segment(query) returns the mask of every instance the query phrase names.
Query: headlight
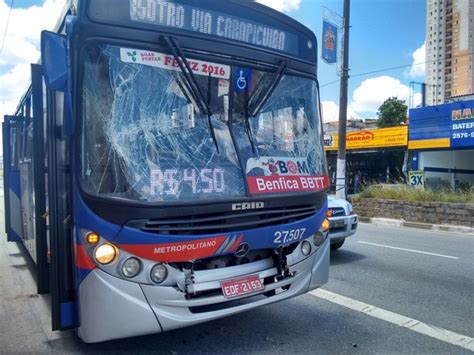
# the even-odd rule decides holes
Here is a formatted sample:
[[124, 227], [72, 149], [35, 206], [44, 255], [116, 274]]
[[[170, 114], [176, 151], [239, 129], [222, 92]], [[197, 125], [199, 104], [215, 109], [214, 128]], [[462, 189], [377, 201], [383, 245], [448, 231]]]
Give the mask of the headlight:
[[353, 214], [353, 208], [351, 204], [350, 203], [346, 204], [348, 205], [348, 211], [349, 213], [348, 212], [349, 215]]
[[141, 270], [141, 262], [136, 258], [132, 257], [128, 259], [122, 264], [122, 273], [125, 277], [130, 278], [132, 278], [138, 275], [138, 274]]
[[150, 273], [150, 277], [153, 282], [158, 284], [163, 282], [166, 278], [168, 273], [166, 268], [165, 266], [161, 264], [157, 264], [152, 268]]
[[301, 249], [302, 253], [304, 256], [308, 256], [311, 252], [311, 244], [309, 242], [305, 241], [303, 241], [301, 245]]
[[107, 243], [105, 243], [96, 248], [95, 252], [94, 253], [94, 257], [97, 262], [104, 265], [109, 264], [114, 261], [118, 253], [116, 248], [112, 245]]
[[319, 231], [313, 236], [313, 241], [316, 247], [320, 247], [324, 242], [326, 239], [326, 237], [327, 233]]

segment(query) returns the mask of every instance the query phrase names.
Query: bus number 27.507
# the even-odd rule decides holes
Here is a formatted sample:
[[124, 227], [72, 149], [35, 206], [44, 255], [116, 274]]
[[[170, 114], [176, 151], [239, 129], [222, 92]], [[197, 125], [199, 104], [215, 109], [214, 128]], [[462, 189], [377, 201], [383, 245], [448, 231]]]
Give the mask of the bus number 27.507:
[[276, 244], [283, 244], [288, 243], [293, 241], [297, 241], [303, 238], [306, 228], [301, 228], [299, 229], [295, 229], [283, 231], [279, 231], [275, 232], [274, 237], [275, 237], [274, 242]]

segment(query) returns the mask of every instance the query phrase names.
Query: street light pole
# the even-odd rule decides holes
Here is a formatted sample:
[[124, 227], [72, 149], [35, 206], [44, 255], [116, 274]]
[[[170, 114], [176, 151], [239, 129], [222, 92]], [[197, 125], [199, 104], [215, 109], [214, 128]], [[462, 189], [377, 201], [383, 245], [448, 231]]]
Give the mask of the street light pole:
[[338, 146], [336, 190], [336, 197], [346, 199], [346, 139], [347, 117], [348, 84], [349, 74], [349, 41], [350, 19], [350, 0], [344, 0], [343, 20], [344, 22], [343, 53], [343, 57], [340, 87], [339, 123]]

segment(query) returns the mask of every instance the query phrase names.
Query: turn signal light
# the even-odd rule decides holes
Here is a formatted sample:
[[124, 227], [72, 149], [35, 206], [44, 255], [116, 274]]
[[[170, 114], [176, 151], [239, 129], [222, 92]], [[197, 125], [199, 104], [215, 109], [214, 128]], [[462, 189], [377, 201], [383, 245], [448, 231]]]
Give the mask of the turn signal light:
[[322, 224], [321, 227], [324, 232], [325, 232], [329, 231], [330, 225], [330, 223], [328, 219], [325, 219]]
[[326, 212], [327, 217], [331, 217], [333, 214], [332, 210], [327, 210], [327, 214]]
[[97, 233], [93, 232], [89, 232], [86, 236], [86, 242], [89, 244], [94, 245], [98, 243], [100, 239], [100, 237]]

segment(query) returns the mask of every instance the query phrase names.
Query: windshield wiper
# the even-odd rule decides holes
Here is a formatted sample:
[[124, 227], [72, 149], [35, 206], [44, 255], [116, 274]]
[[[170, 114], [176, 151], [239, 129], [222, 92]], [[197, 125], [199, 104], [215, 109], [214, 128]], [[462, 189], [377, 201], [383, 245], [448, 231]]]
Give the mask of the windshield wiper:
[[[248, 100], [248, 92], [246, 92], [245, 119], [245, 127], [247, 135], [251, 144], [252, 150], [255, 154], [256, 151], [254, 139], [249, 119], [252, 117], [256, 117], [260, 111], [272, 94], [278, 85], [282, 78], [287, 67], [288, 63], [287, 61], [282, 61], [279, 66], [275, 73], [273, 73], [269, 85], [264, 85], [262, 79], [254, 90], [254, 94]], [[266, 92], [262, 97], [261, 92]]]
[[[194, 100], [202, 111], [207, 115], [210, 132], [217, 151], [219, 154], [219, 149], [211, 118], [212, 114], [208, 100], [206, 101], [199, 87], [195, 76], [177, 40], [171, 36], [166, 36], [164, 38], [172, 53], [184, 77], [186, 88], [192, 96]], [[210, 87], [210, 82], [208, 84]]]
[[[269, 85], [265, 86], [262, 82], [264, 81], [262, 79], [256, 88], [255, 87], [254, 93], [248, 102], [248, 113], [249, 117], [255, 117], [260, 111], [272, 94], [278, 85], [281, 80], [288, 65], [288, 62], [284, 60], [280, 64], [276, 72], [272, 74], [272, 77]], [[263, 91], [266, 93], [263, 96], [259, 94]]]

